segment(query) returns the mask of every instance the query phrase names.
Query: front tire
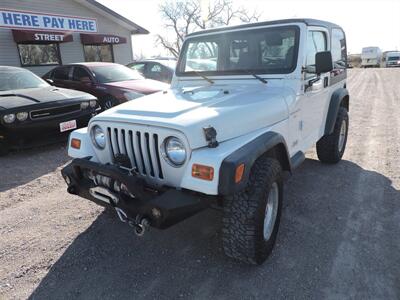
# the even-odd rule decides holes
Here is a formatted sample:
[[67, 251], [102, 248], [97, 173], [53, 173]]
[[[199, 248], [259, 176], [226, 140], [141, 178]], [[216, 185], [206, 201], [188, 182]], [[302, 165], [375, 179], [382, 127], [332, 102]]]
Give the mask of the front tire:
[[101, 100], [102, 104], [102, 109], [105, 110], [109, 109], [117, 105], [118, 105], [118, 100], [114, 97], [109, 95], [104, 97]]
[[344, 153], [347, 142], [348, 129], [349, 125], [349, 119], [347, 110], [343, 107], [340, 107], [335, 124], [333, 132], [329, 135], [323, 136], [317, 143], [316, 149], [319, 160], [324, 163], [328, 163], [332, 164], [340, 161]]
[[247, 186], [244, 190], [234, 194], [224, 199], [223, 236], [223, 247], [226, 255], [237, 260], [252, 264], [260, 264], [264, 262], [270, 254], [275, 243], [280, 221], [282, 206], [283, 191], [282, 170], [278, 161], [272, 158], [266, 157], [260, 157], [254, 164], [252, 168]]

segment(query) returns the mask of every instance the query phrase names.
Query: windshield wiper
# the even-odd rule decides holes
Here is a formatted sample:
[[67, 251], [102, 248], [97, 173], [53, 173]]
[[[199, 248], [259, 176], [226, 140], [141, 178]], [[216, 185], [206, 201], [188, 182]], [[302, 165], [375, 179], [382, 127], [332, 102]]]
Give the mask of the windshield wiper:
[[194, 73], [198, 76], [202, 77], [202, 78], [211, 84], [214, 84], [214, 81], [204, 75], [199, 72], [195, 71], [191, 71]]
[[263, 83], [266, 84], [269, 82], [265, 79], [256, 74], [255, 73], [248, 70], [243, 70], [243, 71], [257, 79]]

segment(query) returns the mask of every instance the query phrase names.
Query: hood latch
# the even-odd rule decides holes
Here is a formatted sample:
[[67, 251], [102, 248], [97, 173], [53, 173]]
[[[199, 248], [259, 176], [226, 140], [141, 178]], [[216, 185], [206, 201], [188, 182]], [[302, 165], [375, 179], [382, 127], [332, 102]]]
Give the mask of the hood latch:
[[215, 128], [211, 126], [207, 126], [209, 127], [203, 127], [203, 129], [205, 136], [206, 140], [208, 143], [208, 147], [211, 148], [216, 148], [219, 144], [217, 140], [216, 141], [217, 132]]

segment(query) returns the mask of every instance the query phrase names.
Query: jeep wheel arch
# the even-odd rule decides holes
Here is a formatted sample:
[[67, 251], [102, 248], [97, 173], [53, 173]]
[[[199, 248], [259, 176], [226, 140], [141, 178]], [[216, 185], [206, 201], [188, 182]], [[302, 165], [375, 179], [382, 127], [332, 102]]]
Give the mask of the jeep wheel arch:
[[344, 107], [348, 112], [349, 110], [349, 94], [346, 88], [340, 88], [336, 90], [332, 94], [331, 98], [327, 115], [326, 120], [324, 135], [328, 135], [332, 133], [333, 131], [338, 112], [340, 107]]
[[[268, 132], [263, 134], [240, 148], [236, 150], [224, 159], [221, 165], [219, 173], [219, 180], [218, 193], [221, 195], [230, 195], [241, 190], [246, 187], [248, 181], [251, 168], [256, 160], [263, 155], [276, 158], [280, 162], [282, 170], [291, 172], [291, 164], [286, 143], [282, 135], [275, 132]], [[237, 184], [235, 181], [235, 176], [236, 168], [243, 163], [245, 167], [242, 179]]]

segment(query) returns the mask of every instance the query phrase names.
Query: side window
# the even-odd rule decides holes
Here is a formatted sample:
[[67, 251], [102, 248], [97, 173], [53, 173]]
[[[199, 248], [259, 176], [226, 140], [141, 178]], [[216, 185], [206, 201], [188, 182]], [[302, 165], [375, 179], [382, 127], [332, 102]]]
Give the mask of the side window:
[[76, 81], [81, 81], [83, 77], [84, 78], [89, 78], [90, 80], [90, 75], [84, 68], [78, 67], [74, 67], [73, 76], [73, 80]]
[[316, 76], [312, 73], [315, 69], [315, 56], [317, 52], [326, 51], [327, 49], [327, 40], [325, 32], [319, 31], [309, 31], [308, 33], [307, 40], [307, 44], [306, 65], [306, 69], [310, 71], [310, 73], [308, 73], [307, 77], [311, 77]]
[[145, 64], [143, 63], [138, 63], [134, 64], [129, 66], [129, 67], [134, 70], [138, 71], [139, 73], [144, 74], [145, 68]]
[[160, 65], [158, 64], [153, 64], [155, 65], [151, 66], [150, 71], [152, 73], [161, 73], [162, 71], [162, 69]]
[[346, 54], [347, 52], [346, 47], [346, 43], [343, 31], [340, 29], [332, 29], [332, 45], [331, 49], [332, 55], [332, 59], [334, 64], [334, 68], [337, 68], [342, 69], [346, 68]]
[[53, 73], [53, 78], [56, 80], [69, 80], [69, 70], [71, 70], [67, 67], [59, 67], [61, 68], [57, 68]]

